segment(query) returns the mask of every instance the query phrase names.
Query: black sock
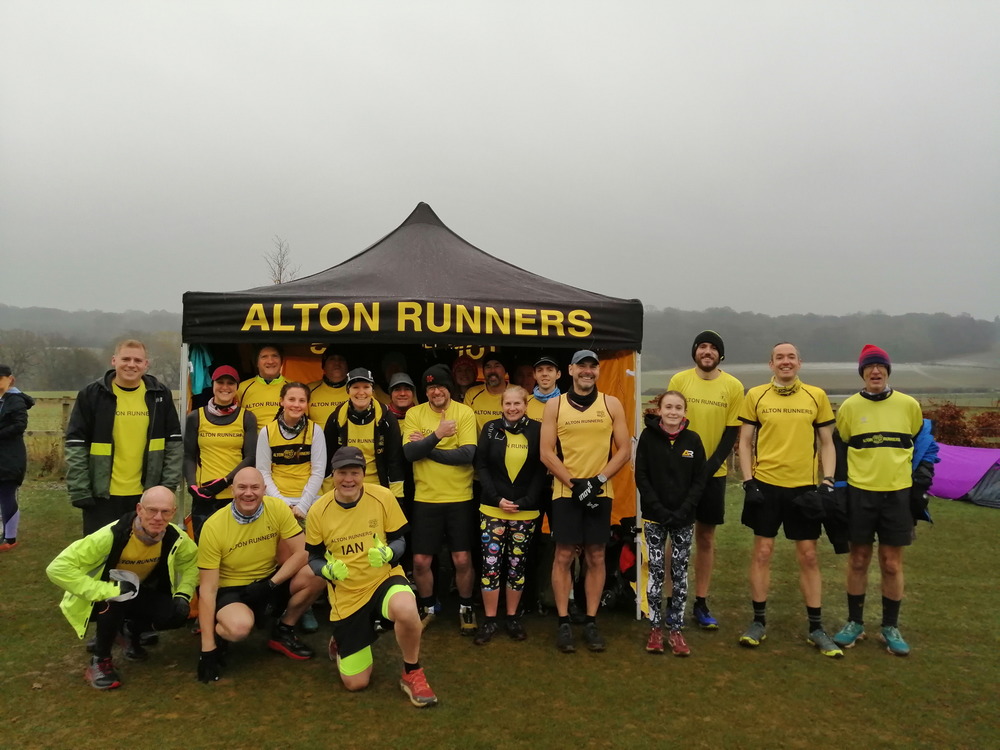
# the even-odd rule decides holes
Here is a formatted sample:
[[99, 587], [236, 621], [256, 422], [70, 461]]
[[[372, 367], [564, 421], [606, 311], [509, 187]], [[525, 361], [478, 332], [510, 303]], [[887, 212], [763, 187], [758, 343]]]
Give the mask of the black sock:
[[753, 601], [752, 602], [754, 617], [754, 621], [766, 626], [766, 600], [761, 602]]
[[496, 620], [496, 616], [485, 616], [484, 621], [484, 623], [494, 623]]
[[279, 620], [277, 623], [277, 629], [283, 632], [294, 633], [294, 625], [285, 624]]
[[566, 616], [558, 616], [558, 622], [559, 626], [566, 624], [570, 624], [570, 618], [567, 614]]
[[459, 597], [459, 602], [460, 606], [467, 606], [469, 607], [473, 606], [473, 597]]
[[847, 594], [848, 608], [848, 620], [860, 624], [864, 624], [863, 615], [865, 600], [865, 593], [858, 595]]
[[883, 612], [882, 621], [882, 627], [898, 627], [898, 622], [899, 612], [901, 604], [901, 600], [893, 600], [883, 596], [882, 599], [882, 608]]
[[807, 612], [809, 632], [822, 629], [822, 620], [821, 607], [812, 607], [806, 606]]
[[417, 600], [418, 606], [421, 610], [426, 608], [431, 609], [435, 606], [435, 598], [432, 594], [431, 596], [423, 597], [418, 596]]
[[694, 607], [696, 609], [707, 610], [707, 597], [696, 597]]
[[408, 674], [421, 668], [419, 662], [411, 664], [404, 661], [404, 672]]
[[596, 616], [592, 616], [588, 615], [585, 618], [585, 624], [596, 624]]

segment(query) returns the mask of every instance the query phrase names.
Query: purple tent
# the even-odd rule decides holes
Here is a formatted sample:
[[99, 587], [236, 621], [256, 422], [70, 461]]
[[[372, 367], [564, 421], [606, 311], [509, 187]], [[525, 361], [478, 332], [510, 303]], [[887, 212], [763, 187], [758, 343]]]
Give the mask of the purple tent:
[[1000, 507], [1000, 449], [959, 447], [939, 443], [939, 463], [935, 465], [934, 480], [929, 493], [939, 498], [968, 500], [977, 504], [992, 507]]

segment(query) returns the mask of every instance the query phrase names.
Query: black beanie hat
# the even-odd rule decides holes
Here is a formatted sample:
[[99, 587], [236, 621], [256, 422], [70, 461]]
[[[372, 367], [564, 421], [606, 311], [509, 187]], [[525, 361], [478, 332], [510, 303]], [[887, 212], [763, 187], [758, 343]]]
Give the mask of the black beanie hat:
[[725, 359], [725, 349], [723, 341], [720, 335], [716, 332], [712, 330], [704, 330], [695, 337], [691, 352], [692, 359], [695, 359], [697, 347], [702, 343], [711, 343], [718, 351], [720, 358], [720, 362]]
[[425, 389], [431, 386], [443, 386], [451, 390], [454, 386], [451, 371], [445, 364], [434, 364], [425, 370], [422, 377], [423, 385]]

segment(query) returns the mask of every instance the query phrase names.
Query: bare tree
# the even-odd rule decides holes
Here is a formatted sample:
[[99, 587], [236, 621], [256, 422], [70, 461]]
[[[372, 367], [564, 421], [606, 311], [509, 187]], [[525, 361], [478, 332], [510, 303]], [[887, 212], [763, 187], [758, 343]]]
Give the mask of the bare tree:
[[16, 377], [23, 378], [30, 375], [42, 360], [47, 344], [44, 338], [31, 331], [17, 329], [0, 332], [0, 363], [7, 365], [12, 369]]
[[297, 277], [300, 267], [291, 265], [290, 248], [288, 243], [276, 234], [273, 239], [274, 249], [263, 256], [267, 264], [272, 283], [279, 284], [293, 280]]

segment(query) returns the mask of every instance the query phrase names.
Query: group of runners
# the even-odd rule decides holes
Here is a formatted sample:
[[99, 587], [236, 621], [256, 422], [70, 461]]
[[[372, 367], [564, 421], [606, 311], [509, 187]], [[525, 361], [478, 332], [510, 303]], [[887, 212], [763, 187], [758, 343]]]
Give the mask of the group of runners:
[[[560, 391], [563, 362], [544, 354], [511, 385], [503, 355], [486, 352], [481, 361], [484, 383], [476, 384], [477, 364], [466, 357], [428, 367], [415, 382], [398, 361], [384, 362], [385, 392], [365, 366], [352, 368], [331, 346], [322, 357], [323, 378], [308, 384], [284, 380], [282, 349], [264, 345], [256, 353], [256, 375], [241, 382], [234, 366], [213, 369], [211, 398], [187, 416], [183, 437], [169, 391], [151, 376], [143, 343], [131, 340], [118, 344], [109, 373], [80, 391], [66, 433], [69, 499], [83, 511], [83, 535], [48, 566], [49, 579], [66, 590], [61, 609], [82, 638], [96, 624], [86, 676], [96, 689], [121, 685], [111, 648], [120, 641], [126, 659], [143, 660], [158, 631], [183, 626], [196, 612], [201, 648], [196, 675], [204, 682], [218, 681], [232, 655], [229, 648], [273, 616], [266, 645], [294, 660], [315, 656], [298, 634], [318, 629], [312, 606], [325, 592], [333, 632], [327, 649], [347, 690], [362, 690], [372, 678], [372, 646], [379, 632], [392, 629], [403, 658], [400, 686], [418, 708], [437, 703], [419, 661], [421, 633], [442, 611], [437, 555], [450, 554], [458, 600], [458, 631], [483, 647], [503, 630], [513, 641], [525, 640], [522, 591], [532, 576], [547, 576], [532, 553], [543, 514], [554, 544], [551, 583], [557, 618], [555, 645], [564, 654], [577, 650], [570, 609], [575, 561], [583, 568], [582, 638], [591, 652], [607, 648], [598, 624], [616, 475], [632, 458], [631, 432], [620, 400], [599, 390], [600, 362], [597, 352], [580, 349], [569, 357], [567, 391]], [[725, 520], [727, 461], [736, 447], [745, 495], [742, 520], [754, 533], [750, 580], [753, 620], [738, 641], [753, 649], [766, 640], [766, 606], [774, 541], [781, 527], [795, 544], [810, 641], [825, 656], [836, 656], [865, 637], [863, 609], [874, 539], [878, 535], [883, 599], [882, 639], [894, 655], [910, 652], [897, 627], [903, 590], [902, 551], [913, 536], [912, 512], [933, 473], [933, 441], [915, 400], [888, 387], [891, 365], [886, 351], [866, 345], [858, 362], [865, 389], [845, 402], [835, 419], [826, 393], [799, 380], [800, 354], [790, 342], [776, 345], [770, 354], [771, 382], [748, 390], [721, 367], [726, 349], [719, 333], [704, 330], [692, 343], [693, 368], [676, 374], [647, 415], [633, 459], [648, 570], [649, 653], [690, 654], [684, 635], [689, 558], [694, 548], [694, 620], [701, 629], [719, 629], [708, 603], [717, 528]], [[824, 517], [846, 519], [849, 540], [848, 623], [831, 638], [823, 627], [817, 545]], [[188, 529], [174, 523], [181, 478], [192, 500]], [[473, 598], [479, 590], [484, 617], [479, 623]], [[669, 579], [670, 593], [663, 613], [662, 590]], [[842, 439], [839, 463], [833, 427]]]

